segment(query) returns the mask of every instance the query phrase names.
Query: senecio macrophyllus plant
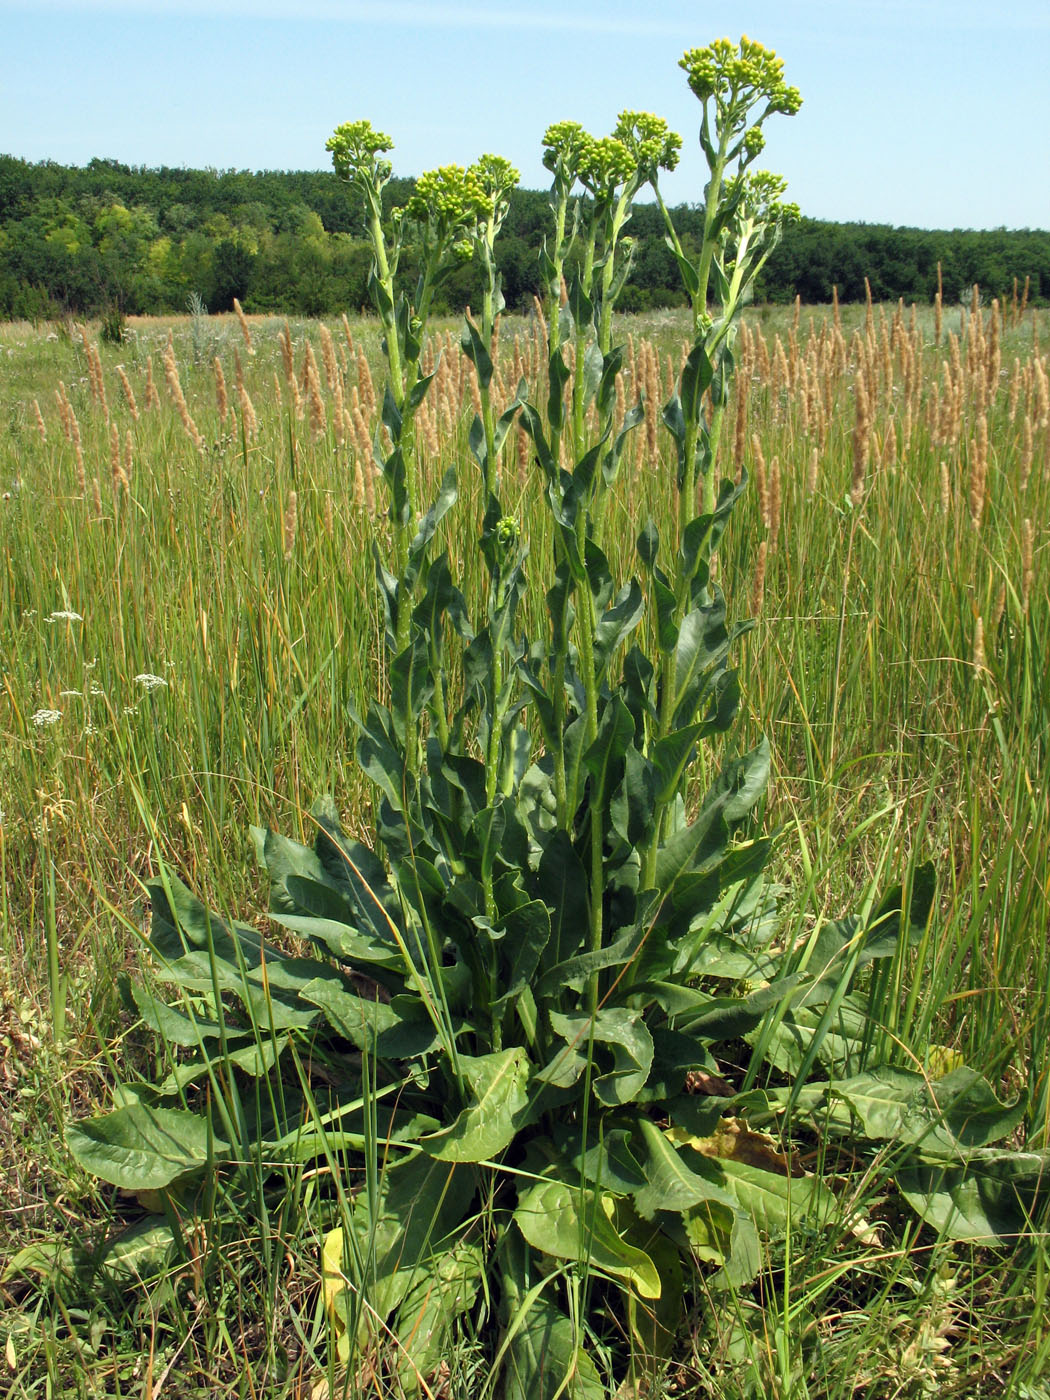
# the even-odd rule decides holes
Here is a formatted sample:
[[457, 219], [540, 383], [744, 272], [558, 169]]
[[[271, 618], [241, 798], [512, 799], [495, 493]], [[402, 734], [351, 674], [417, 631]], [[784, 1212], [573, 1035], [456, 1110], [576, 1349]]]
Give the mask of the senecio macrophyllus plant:
[[[809, 1118], [854, 1143], [896, 1139], [895, 1176], [918, 1209], [937, 1214], [930, 1162], [952, 1165], [1017, 1122], [982, 1080], [960, 1068], [938, 1082], [876, 1060], [871, 966], [896, 958], [926, 921], [932, 899], [928, 871], [842, 920], [820, 920], [802, 943], [778, 937], [778, 889], [765, 875], [772, 842], [758, 824], [770, 763], [766, 742], [715, 767], [709, 741], [732, 730], [741, 694], [730, 652], [747, 623], [731, 623], [710, 560], [747, 481], [718, 481], [718, 445], [740, 312], [788, 214], [781, 180], [749, 171], [767, 118], [799, 109], [774, 55], [747, 40], [690, 51], [682, 61], [704, 110], [700, 139], [709, 166], [703, 243], [694, 261], [664, 218], [693, 306], [693, 343], [669, 402], [617, 408], [612, 312], [629, 267], [632, 201], [677, 161], [681, 141], [656, 117], [626, 111], [607, 139], [560, 121], [543, 138], [553, 219], [542, 262], [549, 355], [543, 399], [493, 405], [491, 339], [502, 298], [494, 247], [518, 173], [496, 156], [422, 175], [406, 208], [383, 215], [391, 142], [364, 121], [341, 125], [329, 143], [336, 169], [362, 195], [373, 252], [372, 295], [384, 329], [386, 446], [374, 445], [393, 523], [393, 557], [375, 556], [386, 627], [389, 704], [375, 696], [358, 718], [357, 759], [378, 792], [373, 839], [351, 840], [329, 799], [317, 804], [310, 846], [258, 828], [253, 841], [271, 884], [271, 920], [309, 947], [292, 956], [253, 929], [213, 914], [171, 873], [150, 886], [155, 977], [178, 991], [171, 1005], [143, 986], [132, 989], [140, 1017], [180, 1051], [164, 1083], [127, 1088], [117, 1111], [71, 1130], [73, 1152], [98, 1175], [131, 1190], [161, 1192], [174, 1219], [198, 1193], [265, 1214], [290, 1173], [309, 1167], [325, 1229], [324, 1296], [339, 1356], [358, 1375], [383, 1373], [391, 1394], [423, 1390], [460, 1330], [487, 1359], [485, 1392], [517, 1400], [592, 1399], [661, 1375], [687, 1313], [754, 1282], [768, 1237], [798, 1226], [852, 1228], [836, 1191], [796, 1163], [788, 1131]], [[484, 503], [476, 544], [488, 583], [468, 601], [438, 533], [458, 498], [455, 469], [426, 508], [420, 500], [412, 419], [430, 386], [420, 362], [434, 288], [467, 244], [485, 272], [481, 322], [466, 318], [460, 344], [476, 370], [481, 404], [468, 435]], [[617, 580], [601, 544], [625, 441], [647, 414], [658, 414], [674, 445], [677, 537], [663, 541], [652, 522], [638, 522], [638, 576]], [[553, 557], [530, 559], [528, 534], [499, 494], [508, 430], [518, 421], [528, 434], [552, 525]], [[522, 619], [527, 573], [546, 584], [546, 610], [530, 636]], [[399, 251], [411, 238], [423, 251], [414, 289], [397, 280]]]

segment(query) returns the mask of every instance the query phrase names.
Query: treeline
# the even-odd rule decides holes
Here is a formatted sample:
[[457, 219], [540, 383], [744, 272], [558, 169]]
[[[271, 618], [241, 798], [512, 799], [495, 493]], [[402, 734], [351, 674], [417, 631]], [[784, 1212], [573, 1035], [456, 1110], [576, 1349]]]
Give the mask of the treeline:
[[[359, 236], [361, 214], [332, 172], [251, 172], [132, 167], [95, 158], [84, 168], [0, 156], [0, 320], [182, 312], [195, 297], [211, 311], [229, 310], [235, 297], [250, 311], [313, 315], [356, 310], [368, 304], [369, 249]], [[941, 264], [945, 303], [964, 299], [975, 282], [990, 296], [1008, 297], [1028, 280], [1030, 304], [1050, 302], [1050, 234], [1046, 231], [934, 231], [804, 219], [788, 231], [760, 278], [758, 297], [770, 301], [829, 302], [834, 286], [843, 302], [864, 299], [866, 277], [876, 300], [932, 301]], [[655, 205], [636, 205], [629, 233], [636, 239], [632, 273], [620, 303], [624, 310], [638, 311], [682, 304], [679, 274]], [[547, 223], [547, 193], [521, 189], [516, 192], [498, 246], [505, 298], [512, 309], [528, 305], [538, 288], [537, 256]], [[458, 309], [480, 297], [477, 270], [469, 264], [454, 271], [442, 288], [447, 310]], [[701, 213], [691, 205], [675, 210], [676, 224], [687, 248], [699, 244]], [[413, 182], [394, 179], [386, 189], [391, 207], [405, 202]], [[413, 276], [410, 252], [401, 264], [407, 277]]]

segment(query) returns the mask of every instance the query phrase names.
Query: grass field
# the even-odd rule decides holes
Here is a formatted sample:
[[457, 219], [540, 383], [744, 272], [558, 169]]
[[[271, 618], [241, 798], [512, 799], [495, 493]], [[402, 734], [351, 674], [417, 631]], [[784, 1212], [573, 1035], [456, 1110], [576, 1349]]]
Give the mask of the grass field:
[[[250, 1233], [221, 1249], [203, 1240], [161, 1289], [135, 1290], [133, 1260], [86, 1288], [54, 1287], [59, 1247], [91, 1251], [142, 1208], [85, 1177], [64, 1148], [62, 1125], [107, 1104], [115, 1076], [150, 1070], [151, 1040], [125, 1009], [118, 980], [140, 964], [139, 888], [163, 860], [215, 906], [262, 923], [266, 896], [248, 853], [247, 826], [258, 822], [304, 840], [310, 801], [330, 791], [354, 834], [369, 834], [372, 791], [354, 764], [353, 709], [385, 685], [371, 545], [387, 533], [368, 456], [380, 369], [377, 325], [202, 317], [134, 323], [123, 345], [98, 344], [96, 328], [0, 326], [0, 1132], [3, 1259], [36, 1247], [1, 1276], [6, 1378], [11, 1395], [305, 1395], [331, 1374], [320, 1295], [319, 1224], [274, 1222], [263, 1265]], [[936, 323], [925, 307], [751, 310], [719, 466], [729, 476], [745, 464], [754, 483], [721, 548], [718, 571], [733, 614], [758, 619], [739, 657], [746, 719], [737, 745], [769, 735], [775, 768], [764, 824], [780, 833], [775, 868], [798, 928], [929, 858], [938, 873], [938, 902], [925, 939], [886, 988], [885, 1035], [908, 1061], [926, 1067], [957, 1052], [1007, 1099], [1029, 1104], [1015, 1146], [1050, 1149], [1050, 407], [1046, 312], [975, 303]], [[831, 1245], [817, 1236], [776, 1257], [741, 1308], [750, 1319], [750, 1348], [709, 1314], [684, 1318], [678, 1394], [811, 1396], [1048, 1395], [1047, 1242], [1039, 1232], [1010, 1252], [971, 1248], [902, 1217], [887, 1189], [885, 1175], [853, 1184], [859, 1206], [879, 1225], [839, 1272]], [[454, 574], [477, 566], [463, 535], [479, 517], [477, 475], [466, 448], [473, 384], [451, 320], [430, 348], [437, 373], [420, 429], [421, 470], [435, 484], [451, 462], [460, 468], [461, 501], [441, 525]], [[614, 572], [634, 573], [634, 541], [647, 515], [668, 524], [668, 447], [654, 417], [634, 435], [606, 537]], [[682, 356], [685, 322], [664, 313], [624, 320], [619, 339], [630, 338], [620, 402], [663, 402]], [[496, 405], [542, 365], [537, 322], [505, 315], [500, 328]], [[513, 483], [503, 484], [536, 560], [549, 556], [549, 520], [522, 435]], [[452, 1397], [482, 1393], [467, 1339], [431, 1392]], [[535, 577], [525, 611], [542, 608], [543, 577]], [[346, 1393], [379, 1394], [356, 1378]]]

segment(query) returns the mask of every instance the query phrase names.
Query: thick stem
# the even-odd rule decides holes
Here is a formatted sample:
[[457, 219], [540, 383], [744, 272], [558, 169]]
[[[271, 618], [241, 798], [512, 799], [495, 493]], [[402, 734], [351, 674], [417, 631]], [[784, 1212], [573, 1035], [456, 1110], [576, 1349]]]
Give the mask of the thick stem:
[[[585, 381], [584, 367], [586, 351], [587, 327], [575, 324], [575, 349], [573, 391], [573, 446], [576, 462], [585, 454], [585, 428], [586, 406], [584, 401]], [[580, 278], [582, 288], [586, 296], [590, 298], [593, 280], [596, 237], [596, 231], [592, 225], [585, 248], [585, 255]]]
[[394, 283], [389, 262], [381, 220], [381, 209], [374, 195], [369, 200], [370, 211], [368, 225], [376, 267], [377, 280], [383, 289], [390, 309], [380, 308], [386, 343], [386, 354], [389, 366], [392, 392], [400, 409], [404, 394], [400, 351], [396, 331]]
[[[486, 349], [491, 347], [494, 325], [495, 286], [496, 274], [493, 257], [493, 241], [495, 233], [491, 220], [485, 230], [482, 241], [485, 282], [482, 303], [481, 340]], [[482, 408], [482, 419], [486, 449], [484, 476], [486, 498], [497, 494], [498, 480], [494, 414], [491, 400], [490, 385], [481, 385], [479, 375], [479, 386]]]

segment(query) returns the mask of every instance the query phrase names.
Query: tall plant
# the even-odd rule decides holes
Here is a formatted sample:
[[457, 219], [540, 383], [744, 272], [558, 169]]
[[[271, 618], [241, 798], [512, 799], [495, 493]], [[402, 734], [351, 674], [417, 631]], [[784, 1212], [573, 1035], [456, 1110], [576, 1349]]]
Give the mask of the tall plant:
[[[406, 1392], [435, 1371], [458, 1317], [470, 1320], [505, 1397], [600, 1396], [605, 1383], [670, 1355], [690, 1279], [711, 1290], [744, 1288], [761, 1266], [760, 1228], [841, 1215], [836, 1196], [754, 1128], [787, 1106], [864, 1137], [888, 1136], [950, 1156], [1008, 1131], [1017, 1117], [966, 1071], [935, 1086], [902, 1070], [872, 1075], [863, 968], [894, 955], [929, 912], [928, 878], [819, 929], [800, 946], [775, 944], [776, 894], [764, 875], [772, 843], [755, 822], [770, 768], [767, 744], [728, 760], [696, 798], [687, 787], [697, 754], [734, 724], [740, 697], [730, 651], [747, 624], [731, 624], [710, 561], [745, 483], [718, 480], [718, 445], [740, 312], [788, 214], [779, 180], [750, 172], [767, 117], [799, 108], [774, 55], [747, 40], [689, 52], [682, 61], [704, 110], [700, 141], [709, 165], [703, 245], [693, 262], [664, 217], [693, 302], [693, 341], [669, 401], [617, 410], [613, 309], [629, 269], [631, 203], [676, 161], [680, 142], [657, 117], [627, 111], [606, 139], [560, 122], [544, 138], [554, 226], [544, 254], [549, 352], [543, 401], [493, 404], [492, 333], [502, 303], [494, 245], [517, 172], [495, 157], [423, 176], [405, 210], [383, 213], [390, 141], [362, 121], [340, 127], [330, 143], [336, 166], [363, 196], [373, 248], [372, 287], [388, 370], [377, 459], [389, 492], [394, 557], [376, 561], [386, 614], [391, 703], [374, 698], [359, 721], [358, 758], [379, 794], [374, 844], [348, 839], [329, 800], [317, 806], [312, 847], [258, 829], [254, 842], [272, 884], [271, 919], [311, 944], [311, 957], [289, 957], [251, 929], [220, 920], [170, 875], [154, 885], [150, 941], [161, 979], [181, 990], [175, 1007], [138, 988], [139, 1013], [171, 1042], [195, 1048], [160, 1086], [139, 1089], [118, 1111], [73, 1130], [73, 1150], [99, 1175], [129, 1187], [173, 1190], [204, 1175], [265, 1204], [268, 1172], [320, 1157], [336, 1183], [324, 1289], [344, 1359], [375, 1349]], [[473, 614], [435, 541], [457, 494], [453, 471], [424, 511], [414, 461], [414, 416], [428, 389], [421, 356], [434, 287], [455, 258], [469, 252], [485, 272], [480, 325], [467, 318], [461, 343], [478, 379], [480, 407], [468, 434], [485, 501], [478, 545], [488, 584]], [[657, 410], [674, 443], [679, 530], [668, 545], [647, 522], [637, 537], [640, 577], [617, 581], [601, 540], [627, 436]], [[522, 632], [528, 537], [501, 501], [500, 462], [515, 419], [528, 431], [554, 533], [544, 620], [532, 637]], [[398, 254], [408, 236], [420, 244], [422, 271], [412, 296], [397, 284]], [[752, 1090], [763, 1065], [780, 1076], [781, 1089]]]

